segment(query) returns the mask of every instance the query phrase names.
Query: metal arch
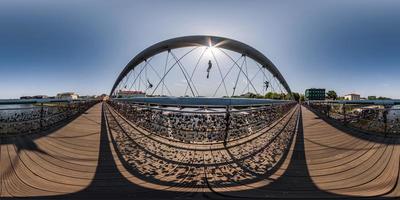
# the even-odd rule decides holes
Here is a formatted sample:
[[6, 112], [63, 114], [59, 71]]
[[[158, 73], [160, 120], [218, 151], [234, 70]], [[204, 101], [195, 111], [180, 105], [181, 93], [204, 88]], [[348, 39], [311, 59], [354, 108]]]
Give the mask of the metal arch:
[[247, 56], [251, 58], [259, 63], [264, 67], [269, 70], [274, 77], [276, 77], [288, 93], [291, 93], [291, 89], [282, 75], [274, 64], [265, 56], [260, 52], [254, 48], [248, 45], [238, 41], [227, 38], [214, 36], [200, 35], [193, 36], [189, 36], [179, 37], [163, 41], [155, 44], [147, 48], [134, 57], [126, 66], [123, 70], [119, 75], [114, 84], [111, 90], [110, 95], [111, 96], [121, 80], [133, 69], [139, 64], [144, 61], [153, 56], [162, 52], [167, 51], [173, 49], [194, 46], [213, 46], [233, 51]]

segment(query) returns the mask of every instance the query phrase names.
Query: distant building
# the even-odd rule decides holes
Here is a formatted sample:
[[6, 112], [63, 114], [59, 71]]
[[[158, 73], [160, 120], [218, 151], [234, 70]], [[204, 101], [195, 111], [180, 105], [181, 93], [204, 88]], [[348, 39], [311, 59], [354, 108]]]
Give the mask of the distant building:
[[105, 94], [103, 94], [99, 96], [96, 98], [99, 100], [105, 101], [109, 100], [109, 96]]
[[117, 93], [117, 98], [124, 98], [141, 97], [145, 97], [145, 93], [142, 91], [133, 91], [123, 90], [119, 90]]
[[305, 92], [305, 96], [306, 100], [325, 100], [325, 89], [319, 88], [309, 88], [311, 89], [306, 89]]
[[348, 94], [344, 96], [345, 100], [347, 100], [356, 101], [361, 99], [359, 94], [351, 93], [352, 94]]
[[66, 92], [64, 93], [60, 93], [56, 95], [56, 98], [59, 99], [70, 100], [74, 100], [79, 98], [78, 94], [77, 94], [73, 92]]
[[37, 95], [33, 96], [21, 96], [20, 99], [45, 99], [50, 98], [46, 95]]
[[34, 98], [32, 99], [46, 99], [49, 97], [46, 95], [36, 95], [32, 97]]
[[98, 96], [96, 95], [87, 95], [83, 96], [79, 96], [80, 99], [97, 99]]

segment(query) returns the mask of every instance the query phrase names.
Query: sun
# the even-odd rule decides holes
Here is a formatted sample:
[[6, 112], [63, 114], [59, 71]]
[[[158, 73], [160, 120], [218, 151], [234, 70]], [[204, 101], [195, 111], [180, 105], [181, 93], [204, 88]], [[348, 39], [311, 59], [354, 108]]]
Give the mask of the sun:
[[209, 45], [211, 46], [207, 46], [205, 51], [205, 55], [207, 59], [212, 60], [213, 60], [215, 56], [217, 56], [218, 51], [219, 53], [219, 49], [217, 47], [213, 46]]

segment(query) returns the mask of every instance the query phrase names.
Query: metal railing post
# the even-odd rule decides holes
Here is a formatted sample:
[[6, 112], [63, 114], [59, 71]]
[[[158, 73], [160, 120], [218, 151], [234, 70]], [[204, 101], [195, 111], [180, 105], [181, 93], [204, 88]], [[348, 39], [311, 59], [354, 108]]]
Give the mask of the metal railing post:
[[69, 119], [72, 115], [72, 104], [71, 106], [72, 102], [67, 102], [67, 109], [68, 117]]
[[329, 119], [330, 115], [330, 105], [328, 102], [326, 105], [326, 115]]
[[228, 104], [226, 107], [226, 112], [225, 121], [226, 125], [225, 130], [224, 141], [224, 145], [225, 147], [227, 143], [228, 131], [229, 133], [230, 119], [230, 107]]
[[43, 103], [39, 104], [41, 105], [40, 118], [40, 129], [43, 129], [43, 118], [44, 112]]
[[343, 103], [342, 106], [343, 114], [343, 118], [344, 116], [343, 121], [344, 125], [348, 124], [347, 123], [346, 114], [346, 109], [345, 105], [347, 104]]
[[383, 117], [384, 127], [384, 132], [386, 138], [387, 135], [387, 116], [388, 112], [385, 106], [383, 113]]

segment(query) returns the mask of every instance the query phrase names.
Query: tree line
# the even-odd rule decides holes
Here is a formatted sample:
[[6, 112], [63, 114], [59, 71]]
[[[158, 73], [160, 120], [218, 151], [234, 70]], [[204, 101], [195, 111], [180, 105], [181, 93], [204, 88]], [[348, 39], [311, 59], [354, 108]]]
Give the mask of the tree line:
[[[305, 101], [305, 99], [304, 95], [296, 92], [292, 92], [292, 94], [279, 93], [275, 92], [269, 92], [264, 95], [260, 94], [256, 94], [249, 92], [238, 96], [233, 96], [233, 98], [255, 98], [264, 99], [285, 100], [294, 100], [299, 102], [300, 101]], [[329, 90], [326, 94], [326, 99], [331, 100], [343, 100], [346, 98], [337, 95], [336, 91], [332, 90]], [[390, 100], [390, 98], [381, 96], [377, 97], [373, 96], [369, 96], [367, 100]]]

